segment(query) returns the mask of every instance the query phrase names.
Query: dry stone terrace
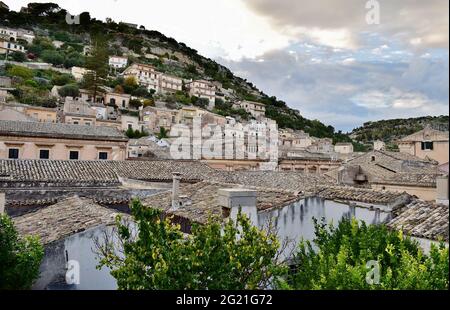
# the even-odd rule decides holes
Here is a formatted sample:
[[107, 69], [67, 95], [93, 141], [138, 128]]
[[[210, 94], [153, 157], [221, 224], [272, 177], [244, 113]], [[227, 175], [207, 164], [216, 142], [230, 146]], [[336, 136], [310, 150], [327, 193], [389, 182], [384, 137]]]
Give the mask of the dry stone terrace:
[[421, 238], [424, 238], [432, 240], [437, 240], [441, 237], [444, 241], [449, 242], [449, 206], [437, 204], [420, 200], [414, 200], [408, 204], [401, 210], [400, 214], [393, 219], [388, 224], [388, 226], [395, 229], [401, 229], [406, 234]]

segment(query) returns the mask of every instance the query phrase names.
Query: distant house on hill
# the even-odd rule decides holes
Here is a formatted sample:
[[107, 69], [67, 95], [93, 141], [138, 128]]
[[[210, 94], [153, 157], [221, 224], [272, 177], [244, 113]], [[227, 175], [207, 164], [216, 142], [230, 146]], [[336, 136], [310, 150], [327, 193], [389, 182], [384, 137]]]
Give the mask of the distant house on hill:
[[400, 152], [410, 154], [424, 159], [427, 158], [435, 160], [442, 164], [449, 161], [449, 131], [441, 131], [433, 129], [429, 126], [420, 131], [399, 140], [398, 144]]

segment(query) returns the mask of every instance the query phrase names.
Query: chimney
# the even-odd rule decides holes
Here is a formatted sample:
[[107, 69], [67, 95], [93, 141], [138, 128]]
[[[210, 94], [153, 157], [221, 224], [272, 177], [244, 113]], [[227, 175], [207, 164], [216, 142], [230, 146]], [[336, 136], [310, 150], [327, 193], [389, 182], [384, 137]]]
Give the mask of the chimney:
[[5, 212], [5, 202], [6, 204], [5, 194], [4, 192], [0, 192], [0, 214], [6, 213]]
[[436, 198], [436, 202], [440, 204], [449, 205], [449, 190], [448, 175], [444, 175], [446, 176], [438, 176], [436, 179], [436, 191], [437, 195]]
[[258, 219], [256, 201], [257, 193], [255, 190], [251, 190], [238, 188], [229, 188], [225, 189], [218, 189], [218, 204], [224, 208], [227, 214], [232, 220], [236, 220], [240, 207], [243, 214], [246, 214], [253, 226], [258, 226]]
[[179, 185], [181, 177], [181, 173], [175, 172], [174, 171], [173, 175], [172, 198], [172, 209], [177, 209], [179, 206]]

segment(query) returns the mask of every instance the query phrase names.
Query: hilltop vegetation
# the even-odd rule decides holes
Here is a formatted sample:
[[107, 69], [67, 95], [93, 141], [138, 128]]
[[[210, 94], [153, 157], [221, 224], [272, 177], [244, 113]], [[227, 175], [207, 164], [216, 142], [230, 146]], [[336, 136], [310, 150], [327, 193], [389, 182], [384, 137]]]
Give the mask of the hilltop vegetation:
[[392, 146], [395, 141], [413, 133], [422, 130], [427, 124], [436, 129], [447, 131], [449, 127], [449, 116], [440, 115], [442, 116], [428, 116], [404, 119], [394, 119], [371, 122], [366, 122], [362, 126], [355, 129], [351, 132], [350, 136], [357, 141], [364, 144], [371, 144], [376, 140], [380, 140]]
[[[184, 44], [153, 30], [147, 30], [142, 26], [135, 28], [123, 23], [117, 23], [110, 19], [105, 22], [92, 18], [88, 12], [81, 13], [79, 17], [80, 24], [66, 22], [67, 11], [52, 3], [30, 3], [27, 7], [19, 12], [9, 11], [5, 9], [0, 9], [0, 22], [6, 26], [32, 29], [37, 36], [35, 40], [29, 45], [26, 41], [21, 42], [29, 52], [27, 58], [48, 62], [59, 67], [83, 66], [87, 63], [84, 54], [84, 49], [92, 43], [92, 38], [101, 35], [108, 41], [108, 55], [127, 56], [130, 63], [137, 62], [154, 65], [158, 71], [171, 74], [186, 79], [208, 78], [220, 82], [224, 88], [230, 91], [224, 98], [230, 101], [243, 99], [264, 103], [266, 107], [266, 116], [277, 121], [280, 128], [290, 128], [304, 131], [314, 136], [332, 138], [334, 143], [339, 142], [353, 142], [348, 135], [336, 131], [332, 126], [328, 126], [317, 120], [310, 120], [302, 117], [298, 111], [289, 108], [285, 102], [263, 92], [246, 80], [234, 75], [229, 69], [208, 58], [199, 55], [197, 51]], [[219, 104], [215, 112], [219, 114], [246, 117], [242, 111], [232, 109], [226, 104]], [[60, 47], [54, 47], [53, 41], [63, 42]], [[364, 150], [362, 145], [355, 143], [356, 150]], [[16, 55], [14, 60], [22, 60]]]

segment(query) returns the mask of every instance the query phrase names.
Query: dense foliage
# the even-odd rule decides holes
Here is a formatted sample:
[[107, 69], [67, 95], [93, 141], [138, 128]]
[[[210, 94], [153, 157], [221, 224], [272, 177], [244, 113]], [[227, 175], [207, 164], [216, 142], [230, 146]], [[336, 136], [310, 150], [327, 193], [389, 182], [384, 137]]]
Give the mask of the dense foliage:
[[43, 247], [37, 238], [31, 237], [20, 238], [15, 228], [11, 219], [6, 215], [0, 213], [0, 289], [29, 289], [36, 278], [38, 277], [40, 264], [44, 254]]
[[169, 219], [161, 219], [161, 211], [151, 208], [144, 207], [139, 201], [134, 200], [131, 205], [131, 211], [138, 230], [137, 236], [129, 226], [118, 220], [118, 235], [123, 253], [113, 246], [113, 242], [99, 242], [98, 249], [101, 257], [100, 266], [107, 266], [112, 269], [111, 274], [116, 278], [119, 289], [246, 289], [267, 288], [272, 280], [285, 273], [286, 268], [276, 263], [279, 244], [275, 235], [265, 233], [253, 226], [245, 216], [239, 215], [236, 222], [228, 221], [223, 227], [217, 219], [211, 219], [208, 225], [193, 224], [190, 235], [186, 235], [181, 232], [179, 225], [172, 224]]
[[[407, 237], [405, 238], [401, 232], [388, 230], [385, 225], [367, 225], [356, 220], [344, 219], [335, 227], [315, 222], [315, 234], [314, 245], [307, 241], [302, 242], [294, 260], [297, 267], [289, 277], [288, 286], [295, 289], [448, 289], [449, 281], [449, 250], [442, 243], [440, 246], [432, 245], [429, 256], [422, 253], [416, 242]], [[372, 261], [377, 261], [379, 269], [379, 281], [375, 281], [375, 276], [367, 273], [376, 265], [366, 265]], [[365, 280], [369, 274], [369, 281]]]
[[377, 121], [364, 123], [363, 126], [357, 128], [352, 131], [351, 135], [354, 136], [355, 140], [365, 143], [371, 143], [375, 140], [381, 140], [387, 143], [389, 143], [423, 129], [426, 125], [430, 125], [435, 129], [447, 131], [449, 127], [449, 116], [432, 116], [402, 119], [394, 119]]

